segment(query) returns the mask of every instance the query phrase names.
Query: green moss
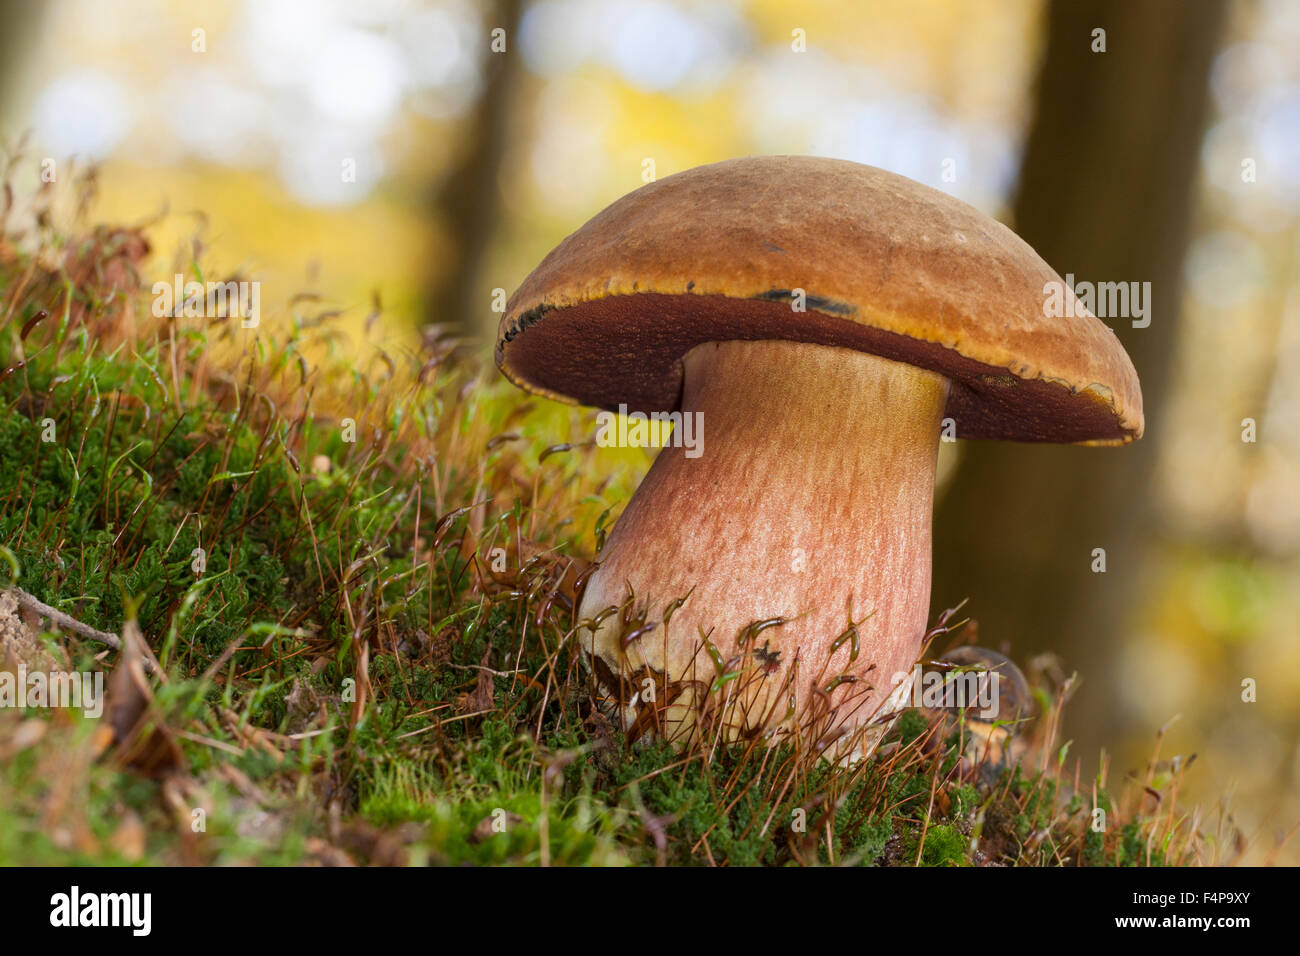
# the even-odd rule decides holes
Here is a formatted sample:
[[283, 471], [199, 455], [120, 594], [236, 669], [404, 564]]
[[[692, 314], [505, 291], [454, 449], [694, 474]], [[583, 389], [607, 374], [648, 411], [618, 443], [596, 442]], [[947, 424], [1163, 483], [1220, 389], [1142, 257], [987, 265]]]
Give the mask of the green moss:
[[928, 724], [920, 712], [914, 709], [908, 709], [901, 714], [896, 725], [898, 735], [901, 742], [905, 744], [912, 743], [928, 730]]
[[922, 852], [922, 862], [928, 866], [956, 866], [965, 864], [967, 840], [958, 829], [950, 825], [939, 824], [931, 827], [925, 834]]

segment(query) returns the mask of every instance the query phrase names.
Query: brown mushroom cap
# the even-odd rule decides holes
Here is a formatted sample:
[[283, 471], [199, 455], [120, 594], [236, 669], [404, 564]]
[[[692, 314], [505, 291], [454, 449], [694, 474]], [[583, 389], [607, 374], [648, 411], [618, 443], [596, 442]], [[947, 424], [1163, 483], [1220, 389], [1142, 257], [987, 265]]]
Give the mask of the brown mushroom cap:
[[[937, 372], [953, 381], [946, 410], [960, 437], [1120, 445], [1142, 436], [1142, 396], [1134, 367], [1115, 334], [1093, 315], [1052, 317], [1045, 314], [1046, 283], [1064, 281], [1010, 229], [957, 199], [893, 173], [846, 161], [800, 156], [767, 156], [732, 160], [695, 168], [642, 187], [613, 203], [558, 245], [512, 295], [500, 326], [495, 360], [504, 374], [519, 386], [555, 399], [611, 409], [621, 404], [642, 412], [677, 410], [682, 390], [682, 356], [699, 343], [729, 340], [792, 340], [855, 349]], [[796, 289], [804, 290], [807, 312], [790, 308]]]

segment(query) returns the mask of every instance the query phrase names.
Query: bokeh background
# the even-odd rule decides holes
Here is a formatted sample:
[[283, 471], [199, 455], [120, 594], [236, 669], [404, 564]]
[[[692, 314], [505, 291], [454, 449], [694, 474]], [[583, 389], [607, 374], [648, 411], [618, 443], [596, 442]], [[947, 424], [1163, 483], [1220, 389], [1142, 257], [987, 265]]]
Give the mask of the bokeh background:
[[[264, 322], [284, 321], [294, 297], [307, 292], [342, 310], [343, 326], [359, 329], [378, 295], [394, 348], [417, 348], [423, 325], [450, 325], [485, 351], [495, 326], [494, 289], [510, 291], [557, 240], [644, 179], [743, 154], [808, 152], [882, 166], [956, 195], [1015, 227], [1059, 271], [1087, 281], [1151, 281], [1154, 301], [1150, 328], [1113, 320], [1144, 381], [1148, 436], [1122, 451], [964, 443], [944, 447], [936, 522], [935, 611], [969, 596], [981, 643], [1080, 679], [1065, 731], [1087, 771], [1108, 752], [1112, 776], [1142, 769], [1163, 726], [1162, 757], [1197, 755], [1186, 796], [1212, 811], [1223, 801], [1253, 845], [1247, 859], [1298, 861], [1296, 847], [1273, 848], [1300, 819], [1300, 28], [1300, 5], [1288, 0], [1196, 0], [817, 2], [686, 0], [0, 0], [0, 145], [26, 159], [10, 173], [16, 189], [37, 187], [42, 157], [63, 177], [97, 167], [100, 220], [146, 225], [155, 250], [145, 275], [169, 279], [176, 250], [201, 241], [210, 268], [261, 280]], [[1106, 549], [1106, 573], [1093, 572], [1094, 548]], [[1244, 680], [1257, 682], [1255, 701], [1243, 701]]]

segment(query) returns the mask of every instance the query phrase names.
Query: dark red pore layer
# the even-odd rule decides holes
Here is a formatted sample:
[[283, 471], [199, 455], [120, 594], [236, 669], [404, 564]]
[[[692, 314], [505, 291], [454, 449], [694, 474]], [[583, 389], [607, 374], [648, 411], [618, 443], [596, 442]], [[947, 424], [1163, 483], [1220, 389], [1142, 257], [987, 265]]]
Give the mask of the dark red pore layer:
[[944, 417], [954, 418], [956, 437], [1058, 443], [1121, 440], [1127, 435], [1114, 411], [1099, 396], [1054, 383], [1017, 378], [1010, 370], [973, 361], [942, 345], [865, 326], [844, 317], [848, 307], [809, 298], [807, 312], [793, 314], [785, 291], [777, 290], [762, 299], [739, 299], [716, 295], [642, 293], [607, 297], [560, 309], [539, 307], [519, 316], [509, 324], [497, 347], [496, 363], [513, 382], [571, 398], [579, 404], [614, 410], [621, 404], [639, 412], [673, 411], [679, 407], [683, 380], [682, 356], [704, 342], [739, 340], [790, 340], [853, 349], [938, 372], [953, 381]]

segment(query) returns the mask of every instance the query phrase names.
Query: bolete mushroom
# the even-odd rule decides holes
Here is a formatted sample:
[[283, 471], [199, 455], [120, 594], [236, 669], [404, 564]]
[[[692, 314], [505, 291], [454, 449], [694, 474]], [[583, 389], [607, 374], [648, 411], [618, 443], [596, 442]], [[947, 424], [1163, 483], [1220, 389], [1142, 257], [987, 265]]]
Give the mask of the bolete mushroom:
[[[1008, 228], [948, 195], [876, 168], [824, 158], [775, 156], [740, 159], [698, 167], [640, 188], [610, 205], [552, 250], [511, 297], [500, 325], [495, 361], [509, 379], [532, 393], [602, 409], [695, 415], [703, 427], [694, 452], [677, 442], [663, 448], [609, 536], [581, 598], [579, 635], [601, 693], [634, 737], [649, 731], [681, 741], [705, 733], [728, 739], [789, 736], [842, 756], [868, 754], [908, 695], [930, 602], [932, 503], [940, 431], [964, 438], [1098, 444], [1127, 444], [1144, 430], [1140, 389], [1135, 369], [1112, 331], [1076, 304], [1057, 273]], [[1044, 306], [1053, 294], [1071, 304], [1062, 315]]]
[[975, 770], [985, 783], [991, 784], [1024, 753], [1025, 747], [1023, 730], [1036, 716], [1035, 701], [1024, 675], [1011, 659], [998, 652], [974, 645], [964, 645], [952, 649], [928, 664], [921, 679], [927, 685], [921, 696], [920, 713], [935, 726], [930, 746], [943, 746], [953, 734], [959, 732], [967, 765]]

